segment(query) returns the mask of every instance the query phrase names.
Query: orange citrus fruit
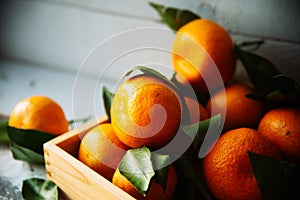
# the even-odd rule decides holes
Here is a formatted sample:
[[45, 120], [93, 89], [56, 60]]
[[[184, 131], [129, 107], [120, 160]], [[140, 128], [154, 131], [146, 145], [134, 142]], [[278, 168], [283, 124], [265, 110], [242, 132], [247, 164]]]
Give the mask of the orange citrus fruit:
[[258, 127], [258, 131], [272, 141], [274, 145], [278, 148], [287, 159], [295, 162], [300, 164], [300, 108], [284, 107], [276, 108], [271, 110], [266, 113], [260, 122]]
[[135, 148], [146, 146], [152, 149], [157, 149], [166, 145], [176, 134], [181, 122], [181, 100], [177, 93], [164, 81], [156, 77], [149, 75], [137, 75], [126, 80], [118, 87], [112, 102], [111, 109], [111, 123], [119, 139], [125, 144], [130, 147]]
[[120, 161], [128, 149], [128, 147], [121, 142], [117, 137], [110, 123], [105, 123], [99, 125], [92, 129], [83, 137], [79, 148], [78, 155], [78, 159], [86, 165], [88, 166], [98, 173], [105, 177], [106, 179], [111, 180], [114, 173], [117, 168]]
[[53, 100], [48, 97], [44, 96], [32, 96], [22, 100], [17, 103], [12, 112], [9, 119], [9, 126], [21, 129], [31, 129], [58, 135], [67, 132], [69, 124], [61, 107]]
[[196, 123], [198, 122], [209, 118], [209, 115], [205, 108], [195, 99], [190, 97], [185, 96], [184, 99], [187, 106], [188, 111], [189, 115], [189, 123], [191, 124]]
[[[208, 89], [214, 89], [222, 84], [231, 80], [234, 74], [236, 66], [236, 61], [233, 42], [228, 32], [218, 24], [212, 21], [205, 19], [196, 19], [186, 24], [179, 29], [176, 34], [173, 43], [172, 52], [172, 60], [175, 71], [179, 74], [178, 81], [184, 85], [189, 84], [197, 91], [204, 92]], [[219, 72], [222, 79], [218, 83], [216, 73], [212, 69], [216, 64], [216, 72]], [[211, 80], [210, 88], [207, 88], [205, 80]]]
[[229, 131], [223, 134], [218, 140], [215, 145], [205, 158], [203, 158], [203, 172], [207, 185], [216, 198], [221, 200], [224, 199], [232, 199], [255, 200], [262, 199], [262, 195], [253, 172], [248, 154], [247, 152], [250, 151], [255, 153], [280, 159], [280, 153], [274, 145], [268, 139], [257, 132], [256, 130], [248, 128], [237, 128]]
[[157, 183], [152, 179], [148, 190], [146, 196], [144, 196], [140, 193], [139, 192], [129, 180], [121, 174], [119, 170], [116, 170], [116, 171], [113, 177], [112, 182], [114, 184], [135, 198], [139, 200], [158, 200], [156, 199], [165, 200], [171, 200], [176, 189], [177, 181], [177, 174], [175, 168], [171, 164], [168, 168], [168, 175], [166, 184], [165, 189], [159, 184]]
[[[227, 131], [234, 128], [245, 127], [255, 128], [256, 129], [264, 113], [264, 108], [262, 103], [251, 99], [244, 96], [254, 91], [251, 88], [240, 84], [234, 83], [236, 84], [230, 84], [224, 88], [226, 90], [219, 90], [211, 97], [206, 106], [206, 109], [210, 115], [221, 113], [223, 114], [224, 125], [223, 130]], [[212, 113], [212, 107], [214, 107], [214, 113]]]

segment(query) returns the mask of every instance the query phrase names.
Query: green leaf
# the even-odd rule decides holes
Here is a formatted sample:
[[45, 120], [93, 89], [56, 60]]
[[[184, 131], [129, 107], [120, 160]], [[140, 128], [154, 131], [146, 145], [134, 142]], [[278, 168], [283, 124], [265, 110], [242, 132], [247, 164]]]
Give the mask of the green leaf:
[[11, 142], [10, 147], [11, 151], [13, 155], [14, 159], [19, 160], [20, 160], [33, 163], [44, 163], [44, 159], [43, 154], [40, 154], [33, 151], [29, 149], [18, 145], [13, 142]]
[[30, 130], [20, 129], [9, 126], [8, 125], [7, 129], [10, 140], [14, 143], [20, 146], [27, 148], [40, 154], [43, 154], [43, 144], [48, 141], [56, 137], [56, 135], [39, 131], [35, 130]]
[[183, 132], [187, 135], [193, 140], [193, 144], [195, 148], [198, 148], [202, 143], [206, 135], [207, 131], [210, 126], [215, 127], [219, 127], [221, 124], [221, 114], [218, 114], [210, 118], [196, 123], [183, 126], [182, 127]]
[[281, 106], [284, 104], [290, 105], [291, 104], [300, 104], [300, 87], [298, 83], [289, 77], [283, 74], [278, 74], [280, 75], [276, 75], [272, 78], [274, 87], [275, 88], [271, 91], [267, 92], [263, 92], [258, 90], [250, 94], [247, 94], [246, 96], [253, 99], [261, 101], [265, 101], [269, 106], [274, 106], [278, 105]]
[[111, 106], [114, 95], [115, 94], [111, 93], [105, 86], [102, 89], [102, 97], [104, 102], [104, 106], [107, 117], [108, 115], [108, 117], [109, 122], [111, 118], [110, 113]]
[[[204, 181], [204, 178], [197, 174], [194, 168], [194, 166], [190, 159], [185, 155], [184, 155], [177, 159], [174, 164], [176, 168], [178, 173], [179, 173], [193, 184], [197, 190], [197, 191], [201, 193], [205, 200], [214, 200], [214, 198], [207, 187]], [[200, 166], [199, 165], [197, 170], [201, 170]]]
[[35, 130], [30, 130], [20, 129], [8, 126], [7, 130], [11, 144], [11, 150], [15, 159], [22, 160], [27, 162], [42, 163], [44, 162], [43, 155], [43, 144], [48, 141], [56, 137], [56, 135], [51, 134]]
[[251, 81], [255, 87], [255, 91], [251, 94], [247, 94], [246, 96], [253, 99], [266, 102], [269, 107], [285, 104], [300, 104], [300, 85], [296, 81], [289, 77], [279, 72], [275, 66], [271, 62], [264, 58], [247, 51], [243, 50], [239, 47], [235, 46], [236, 51], [239, 58], [243, 64], [246, 70]]
[[7, 119], [0, 119], [0, 144], [7, 144], [9, 143], [9, 139], [7, 131], [8, 121]]
[[248, 152], [248, 153], [254, 173], [255, 177], [263, 195], [264, 199], [270, 199], [274, 200], [278, 199], [287, 199], [287, 197], [293, 197], [296, 199], [300, 199], [299, 181], [300, 179], [300, 167], [293, 163], [286, 161], [282, 160], [278, 160], [270, 157], [259, 155], [252, 152]]
[[127, 71], [127, 73], [122, 77], [123, 79], [133, 73], [134, 71], [138, 70], [142, 72], [144, 74], [153, 76], [158, 78], [163, 81], [177, 92], [179, 93], [178, 89], [174, 83], [159, 72], [151, 68], [143, 66], [136, 66], [131, 69], [132, 70]]
[[172, 29], [176, 31], [177, 30], [184, 25], [193, 20], [201, 18], [201, 17], [195, 14], [188, 10], [177, 9], [177, 8], [166, 7], [162, 5], [153, 3], [153, 2], [148, 3], [156, 10], [161, 18], [162, 22], [169, 26]]
[[298, 83], [296, 81], [289, 77], [283, 74], [280, 74], [273, 77], [274, 84], [276, 87], [277, 88], [283, 92], [287, 93], [290, 92], [298, 92], [300, 91], [300, 87]]
[[151, 68], [143, 66], [136, 66], [134, 67], [125, 74], [122, 78], [124, 78], [128, 76], [133, 72], [137, 70], [139, 70], [144, 74], [151, 75], [159, 78], [160, 79], [164, 81], [169, 85], [176, 89], [177, 87], [175, 86], [173, 82], [172, 82], [167, 78], [159, 72]]
[[169, 155], [157, 154], [152, 154], [151, 160], [152, 160], [153, 167], [155, 171], [155, 175], [154, 177], [157, 183], [161, 185], [165, 190], [166, 188], [167, 181], [168, 179], [168, 165], [170, 162], [170, 157]]
[[280, 74], [273, 77], [273, 79], [274, 85], [277, 90], [275, 90], [267, 94], [265, 98], [265, 101], [270, 102], [278, 102], [279, 105], [285, 103], [289, 105], [292, 104], [300, 104], [300, 85], [294, 80], [287, 76], [283, 74]]
[[148, 191], [150, 183], [152, 178], [155, 174], [152, 164], [151, 159], [151, 153], [149, 149], [145, 147], [140, 148], [128, 150], [120, 162], [118, 169], [120, 173], [130, 181], [134, 186], [142, 195], [146, 196], [146, 192]]
[[273, 77], [276, 75], [280, 74], [280, 73], [277, 69], [271, 62], [266, 59], [262, 57], [247, 51], [243, 50], [239, 47], [235, 45], [235, 49], [238, 57], [240, 59], [244, 66], [251, 81], [254, 85], [256, 89], [261, 91], [265, 93], [267, 93], [274, 90], [275, 88], [273, 81]]
[[23, 198], [26, 200], [58, 200], [58, 190], [57, 186], [53, 182], [49, 180], [45, 180], [37, 178], [32, 178], [23, 181], [22, 192]]

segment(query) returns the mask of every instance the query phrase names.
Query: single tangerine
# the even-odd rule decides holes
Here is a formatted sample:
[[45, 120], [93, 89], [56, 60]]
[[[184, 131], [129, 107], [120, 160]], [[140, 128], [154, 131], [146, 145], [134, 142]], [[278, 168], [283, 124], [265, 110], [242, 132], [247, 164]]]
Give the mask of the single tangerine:
[[266, 113], [260, 122], [258, 127], [258, 131], [263, 135], [267, 137], [282, 153], [285, 158], [296, 163], [300, 164], [300, 108], [285, 107], [276, 108], [271, 110]]
[[59, 104], [52, 99], [48, 97], [44, 96], [31, 96], [18, 102], [14, 108], [9, 118], [8, 126], [9, 126], [21, 129], [27, 129], [36, 130], [53, 134], [58, 135], [64, 133], [68, 131], [69, 125], [63, 110]]
[[[205, 19], [196, 19], [186, 24], [179, 29], [176, 34], [173, 42], [172, 55], [173, 66], [178, 75], [176, 77], [178, 82], [184, 85], [190, 84], [197, 92], [206, 92], [209, 90], [214, 90], [232, 79], [236, 68], [236, 59], [234, 51], [234, 45], [228, 32], [220, 25], [212, 21]], [[208, 89], [206, 82], [210, 80]]]
[[79, 149], [78, 154], [78, 159], [86, 165], [107, 179], [111, 181], [114, 173], [117, 168], [120, 161], [126, 152], [129, 148], [120, 141], [116, 135], [110, 123], [105, 123], [99, 125], [92, 129], [82, 138]]
[[253, 129], [247, 128], [237, 128], [224, 133], [218, 140], [207, 156], [203, 158], [203, 173], [207, 184], [214, 196], [218, 199], [234, 199], [255, 200], [262, 199], [262, 195], [253, 172], [248, 153], [250, 151], [254, 153], [275, 158], [280, 159], [281, 155], [277, 148], [265, 137]]
[[258, 101], [246, 97], [246, 95], [253, 92], [253, 89], [247, 86], [236, 83], [226, 85], [225, 90], [220, 90], [215, 93], [210, 99], [207, 103], [206, 109], [210, 115], [214, 115], [220, 113], [222, 114], [222, 119], [224, 122], [224, 126], [222, 130], [227, 131], [231, 129], [243, 127], [247, 127], [256, 129], [261, 119], [264, 114], [264, 107], [262, 103]]
[[176, 134], [180, 125], [182, 112], [181, 103], [181, 99], [174, 89], [164, 81], [157, 77], [150, 75], [138, 75], [133, 77], [132, 77], [125, 81], [118, 87], [113, 99], [111, 107], [111, 120], [112, 126], [120, 140], [129, 147], [136, 148], [146, 146], [154, 150], [165, 146]]

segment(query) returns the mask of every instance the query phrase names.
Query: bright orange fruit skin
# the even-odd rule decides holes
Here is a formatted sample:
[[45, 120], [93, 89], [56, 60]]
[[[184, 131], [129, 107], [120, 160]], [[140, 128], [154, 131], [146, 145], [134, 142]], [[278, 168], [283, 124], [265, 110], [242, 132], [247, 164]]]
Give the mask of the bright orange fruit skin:
[[133, 77], [132, 77], [122, 83], [118, 88], [113, 99], [111, 109], [111, 119], [112, 125], [119, 139], [125, 144], [130, 147], [135, 148], [146, 146], [152, 150], [160, 148], [166, 145], [176, 134], [181, 122], [181, 99], [176, 92], [163, 81], [156, 77], [148, 75], [138, 75]]
[[300, 164], [300, 108], [282, 107], [280, 108], [276, 108], [271, 110], [266, 113], [260, 122], [258, 129], [259, 132], [273, 142], [274, 145], [278, 147], [278, 149], [282, 152], [284, 157], [289, 160]]
[[203, 171], [206, 182], [211, 191], [217, 199], [223, 200], [224, 199], [233, 199], [256, 200], [262, 199], [262, 194], [256, 181], [251, 165], [249, 157], [247, 152], [250, 151], [255, 153], [280, 159], [281, 155], [277, 149], [268, 139], [257, 132], [256, 130], [248, 128], [237, 128], [229, 131], [223, 134], [218, 140], [213, 148], [203, 160]]
[[[231, 129], [243, 127], [247, 127], [256, 129], [264, 113], [264, 107], [262, 103], [251, 99], [246, 97], [245, 95], [254, 92], [251, 88], [240, 84], [234, 83], [235, 84], [230, 84], [225, 87], [225, 90], [219, 90], [211, 97], [206, 106], [206, 109], [210, 115], [214, 115], [222, 112], [222, 118], [224, 121], [224, 125], [223, 130], [227, 131]], [[212, 113], [212, 107], [213, 105], [216, 113]], [[224, 114], [224, 109], [226, 110]]]
[[9, 119], [9, 126], [21, 129], [28, 129], [37, 130], [57, 135], [67, 132], [69, 125], [62, 108], [55, 101], [48, 97], [44, 96], [32, 96], [22, 100], [17, 103], [12, 112]]
[[[175, 70], [180, 76], [177, 76], [178, 81], [184, 85], [189, 84], [198, 92], [204, 92], [215, 89], [221, 85], [218, 84], [224, 84], [231, 80], [234, 74], [236, 67], [236, 59], [234, 51], [234, 46], [231, 38], [228, 32], [218, 24], [212, 21], [205, 19], [196, 19], [186, 24], [179, 29], [176, 34], [173, 42], [172, 55], [173, 66]], [[218, 83], [219, 78], [212, 69], [212, 68], [216, 66], [217, 73], [219, 72], [222, 79]], [[208, 89], [205, 82], [204, 77], [208, 80], [212, 80], [212, 81]]]

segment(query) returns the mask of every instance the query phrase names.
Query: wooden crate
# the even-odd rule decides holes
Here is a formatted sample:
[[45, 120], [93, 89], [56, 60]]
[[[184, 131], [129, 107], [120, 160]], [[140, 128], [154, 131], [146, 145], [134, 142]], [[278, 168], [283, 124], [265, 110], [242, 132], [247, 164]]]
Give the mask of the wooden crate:
[[122, 190], [81, 162], [77, 158], [77, 153], [81, 139], [90, 129], [102, 122], [106, 121], [105, 117], [100, 118], [100, 119], [88, 122], [77, 129], [72, 130], [64, 134], [59, 136], [44, 144], [44, 151], [46, 171], [48, 179], [56, 183], [57, 185], [62, 191], [64, 198], [75, 200], [88, 200], [110, 199], [134, 200], [134, 198]]

